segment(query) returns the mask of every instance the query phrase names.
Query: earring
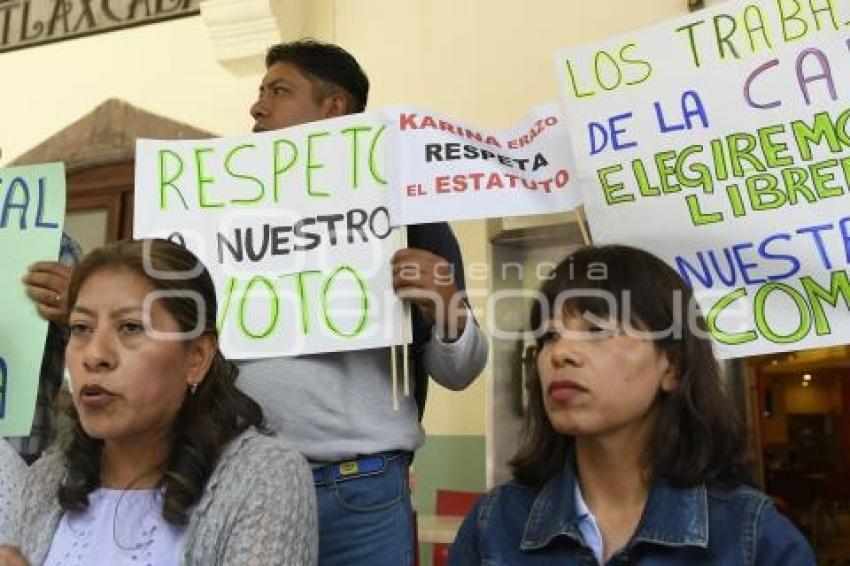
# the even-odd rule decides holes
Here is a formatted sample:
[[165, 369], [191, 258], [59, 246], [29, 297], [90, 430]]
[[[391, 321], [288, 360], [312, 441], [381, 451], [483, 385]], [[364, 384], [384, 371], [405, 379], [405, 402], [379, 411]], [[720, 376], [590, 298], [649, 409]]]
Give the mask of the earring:
[[196, 382], [194, 383], [192, 383], [190, 387], [190, 395], [194, 395], [196, 392], [198, 387], [198, 383]]

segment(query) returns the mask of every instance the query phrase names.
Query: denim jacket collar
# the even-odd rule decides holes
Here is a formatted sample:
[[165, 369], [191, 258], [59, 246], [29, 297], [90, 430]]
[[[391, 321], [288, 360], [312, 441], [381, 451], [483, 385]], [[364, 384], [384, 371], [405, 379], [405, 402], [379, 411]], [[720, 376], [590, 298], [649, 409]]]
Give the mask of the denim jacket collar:
[[[637, 529], [628, 546], [641, 542], [670, 546], [691, 546], [708, 548], [708, 510], [707, 491], [704, 483], [691, 488], [676, 488], [663, 481], [657, 481], [653, 486]], [[531, 550], [545, 547], [557, 536], [564, 535], [577, 541], [582, 541], [578, 525], [581, 517], [577, 514], [574, 490], [577, 478], [572, 457], [568, 457], [560, 471], [545, 484], [534, 501], [526, 523], [521, 545], [521, 550]]]

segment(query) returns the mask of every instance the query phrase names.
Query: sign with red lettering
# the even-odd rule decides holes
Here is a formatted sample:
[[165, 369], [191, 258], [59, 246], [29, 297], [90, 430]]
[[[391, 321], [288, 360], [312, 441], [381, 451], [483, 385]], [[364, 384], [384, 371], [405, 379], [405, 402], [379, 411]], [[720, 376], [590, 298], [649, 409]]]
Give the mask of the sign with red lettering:
[[388, 134], [387, 155], [391, 190], [389, 194], [393, 225], [404, 225], [446, 221], [560, 212], [575, 208], [580, 201], [579, 191], [571, 181], [573, 158], [568, 134], [557, 105], [553, 103], [534, 108], [530, 118], [511, 131], [499, 132], [473, 127], [427, 111], [405, 107], [386, 110], [392, 125]]

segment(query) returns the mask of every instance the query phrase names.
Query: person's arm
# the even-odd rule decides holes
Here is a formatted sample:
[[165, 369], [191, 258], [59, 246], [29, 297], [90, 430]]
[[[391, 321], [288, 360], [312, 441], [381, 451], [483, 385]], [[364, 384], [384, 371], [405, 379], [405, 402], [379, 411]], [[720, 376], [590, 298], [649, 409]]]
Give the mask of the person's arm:
[[0, 566], [29, 566], [29, 562], [24, 557], [17, 548], [10, 546], [0, 544]]
[[227, 543], [224, 555], [219, 563], [225, 566], [242, 566], [248, 564], [252, 566], [298, 566], [316, 564], [318, 527], [315, 494], [311, 472], [305, 460], [295, 452], [282, 448], [278, 451], [266, 451], [264, 460], [251, 470], [242, 465], [245, 474], [251, 474], [250, 492], [245, 493], [232, 529], [227, 535]]
[[425, 344], [423, 358], [425, 369], [435, 381], [450, 389], [457, 390], [464, 389], [479, 375], [487, 362], [488, 344], [484, 333], [476, 323], [465, 298], [465, 281], [463, 264], [458, 242], [447, 223], [408, 226], [408, 248], [398, 251], [393, 258], [393, 283], [398, 295], [414, 304], [421, 320], [414, 316], [414, 338]]
[[20, 487], [16, 494], [17, 504], [12, 507], [9, 525], [9, 531], [0, 543], [4, 548], [4, 556], [11, 560], [10, 565], [18, 566], [29, 562], [35, 565], [43, 564], [57, 529], [62, 511], [57, 496], [57, 490], [65, 474], [67, 461], [60, 450], [46, 452], [32, 465], [26, 468]]
[[394, 289], [400, 298], [411, 302], [419, 311], [429, 326], [435, 327], [448, 342], [456, 341], [471, 320], [457, 282], [457, 266], [442, 256], [428, 250], [410, 247], [396, 251], [392, 259]]
[[0, 543], [8, 542], [12, 538], [11, 528], [16, 522], [15, 516], [21, 503], [21, 493], [23, 481], [27, 470], [26, 464], [14, 449], [4, 439], [0, 437], [0, 483], [5, 484], [0, 492]]
[[754, 563], [763, 566], [816, 566], [815, 557], [810, 545], [805, 538], [786, 517], [779, 513], [773, 504], [768, 501], [762, 507], [759, 513], [756, 530]]
[[436, 329], [431, 339], [425, 346], [423, 359], [426, 371], [439, 383], [446, 388], [457, 391], [464, 389], [469, 386], [481, 372], [486, 364], [488, 353], [488, 344], [487, 339], [480, 327], [473, 319], [467, 326], [460, 337], [453, 342], [444, 341]]
[[38, 313], [45, 319], [60, 326], [66, 326], [67, 312], [68, 289], [72, 268], [57, 262], [43, 261], [32, 264], [24, 280], [27, 295], [35, 302]]
[[41, 261], [30, 265], [24, 279], [27, 295], [35, 302], [39, 315], [62, 328], [66, 325], [67, 313], [68, 288], [73, 267], [78, 263], [82, 253], [79, 244], [63, 232], [61, 237], [58, 261]]

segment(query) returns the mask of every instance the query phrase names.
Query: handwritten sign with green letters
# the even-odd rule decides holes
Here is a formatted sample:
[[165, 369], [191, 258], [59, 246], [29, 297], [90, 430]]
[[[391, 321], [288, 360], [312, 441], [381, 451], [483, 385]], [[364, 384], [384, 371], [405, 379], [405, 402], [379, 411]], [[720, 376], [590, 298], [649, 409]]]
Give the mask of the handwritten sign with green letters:
[[594, 241], [634, 244], [658, 254], [693, 286], [721, 356], [734, 357], [847, 343], [850, 339], [850, 45], [850, 0], [752, 0], [728, 2], [618, 39], [565, 49], [556, 54], [555, 61], [578, 164], [578, 176]]
[[202, 259], [213, 275], [217, 288], [223, 351], [233, 358], [255, 358], [381, 347], [402, 342], [402, 305], [393, 292], [390, 258], [401, 245], [398, 231], [391, 228], [381, 142], [386, 128], [375, 114], [360, 114], [266, 133], [196, 141], [139, 141], [136, 148], [135, 237], [159, 236], [182, 242]]

